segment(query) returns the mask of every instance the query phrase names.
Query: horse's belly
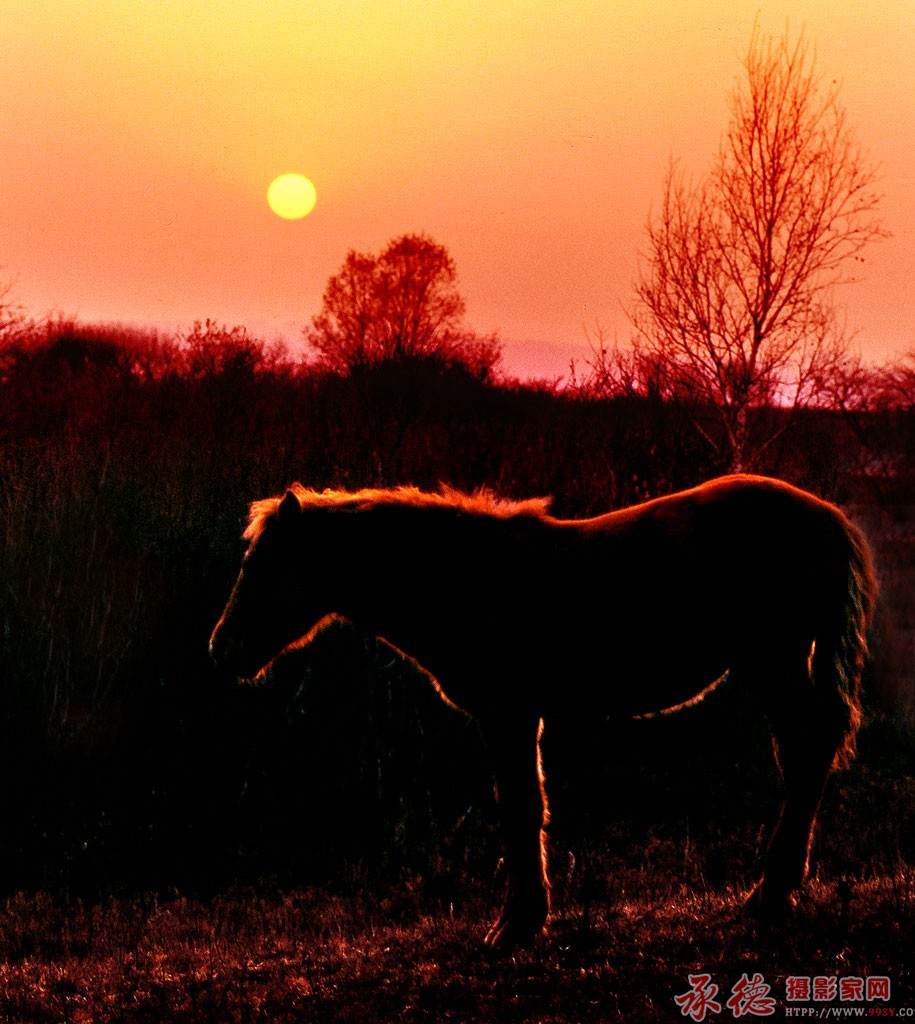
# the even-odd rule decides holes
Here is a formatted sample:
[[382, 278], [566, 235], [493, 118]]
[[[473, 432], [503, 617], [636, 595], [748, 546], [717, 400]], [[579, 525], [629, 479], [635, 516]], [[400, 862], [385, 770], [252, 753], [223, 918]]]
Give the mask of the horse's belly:
[[727, 666], [718, 665], [713, 669], [707, 669], [700, 673], [681, 675], [666, 672], [655, 675], [645, 674], [642, 678], [642, 686], [636, 686], [632, 694], [625, 694], [621, 703], [624, 711], [630, 714], [645, 714], [673, 709], [692, 701], [719, 682], [728, 672]]
[[690, 701], [720, 679], [730, 669], [730, 653], [725, 645], [715, 642], [702, 631], [679, 633], [675, 630], [665, 635], [639, 637], [635, 630], [628, 633], [623, 631], [601, 650], [583, 649], [569, 665], [556, 687], [556, 702], [580, 706], [583, 712], [641, 714], [672, 708]]

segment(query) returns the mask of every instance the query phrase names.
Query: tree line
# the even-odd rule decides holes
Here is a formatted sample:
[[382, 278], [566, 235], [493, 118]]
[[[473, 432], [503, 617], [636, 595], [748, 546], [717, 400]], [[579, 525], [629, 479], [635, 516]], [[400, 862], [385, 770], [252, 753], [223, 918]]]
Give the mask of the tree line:
[[[867, 247], [887, 234], [880, 220], [876, 167], [859, 144], [842, 105], [838, 86], [818, 75], [811, 47], [805, 36], [770, 38], [755, 30], [743, 59], [743, 75], [730, 95], [730, 120], [708, 174], [696, 183], [673, 161], [664, 183], [661, 207], [647, 224], [647, 251], [635, 289], [630, 345], [608, 345], [598, 328], [592, 358], [574, 374], [569, 388], [587, 397], [658, 396], [685, 409], [688, 423], [721, 468], [737, 472], [756, 468], [767, 449], [792, 425], [796, 411], [811, 407], [840, 409], [850, 415], [912, 401], [912, 357], [891, 366], [868, 368], [855, 356], [836, 301], [836, 289], [850, 280]], [[303, 330], [313, 372], [352, 376], [382, 364], [410, 364], [463, 373], [488, 383], [498, 379], [502, 345], [495, 334], [481, 334], [468, 326], [455, 264], [446, 247], [423, 234], [406, 234], [391, 240], [379, 254], [350, 251], [325, 288], [321, 309]], [[243, 326], [226, 327], [208, 319], [174, 340], [139, 334], [104, 353], [97, 338], [91, 355], [57, 324], [41, 358], [74, 365], [81, 357], [142, 378], [170, 373], [243, 380], [254, 374], [305, 372], [281, 349], [250, 338]], [[8, 376], [30, 360], [28, 326], [5, 294], [0, 297], [0, 376]]]

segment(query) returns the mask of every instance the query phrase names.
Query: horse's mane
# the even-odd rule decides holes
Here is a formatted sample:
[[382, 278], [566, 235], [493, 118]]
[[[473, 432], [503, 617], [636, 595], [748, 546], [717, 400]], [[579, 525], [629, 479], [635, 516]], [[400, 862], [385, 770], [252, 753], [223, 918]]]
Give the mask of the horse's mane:
[[[363, 489], [352, 492], [330, 489], [319, 492], [294, 482], [288, 490], [294, 494], [303, 510], [319, 508], [362, 510], [391, 506], [415, 508], [445, 508], [502, 519], [517, 517], [543, 518], [547, 515], [551, 499], [547, 497], [514, 500], [501, 497], [485, 487], [468, 494], [442, 483], [437, 492], [427, 492], [411, 486], [382, 489]], [[243, 536], [250, 541], [256, 539], [263, 530], [267, 520], [275, 514], [285, 494], [256, 501], [251, 504], [248, 525]]]

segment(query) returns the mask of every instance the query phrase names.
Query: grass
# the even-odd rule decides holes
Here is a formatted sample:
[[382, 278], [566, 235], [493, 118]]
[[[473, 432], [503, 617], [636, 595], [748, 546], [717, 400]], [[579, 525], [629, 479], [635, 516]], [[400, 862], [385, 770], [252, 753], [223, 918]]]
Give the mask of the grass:
[[[787, 974], [889, 975], [895, 1007], [914, 1006], [911, 951], [915, 946], [915, 757], [909, 727], [904, 741], [880, 721], [862, 734], [860, 759], [826, 791], [814, 876], [790, 930], [767, 933], [739, 913], [777, 796], [767, 731], [756, 731], [729, 690], [682, 718], [564, 734], [550, 724], [544, 746], [557, 850], [554, 860], [554, 916], [547, 940], [506, 959], [483, 956], [480, 942], [500, 896], [491, 780], [477, 740], [435, 700], [428, 708], [390, 657], [364, 638], [313, 649], [286, 684], [235, 692], [214, 676], [205, 643], [237, 572], [245, 504], [299, 479], [314, 486], [488, 485], [511, 497], [554, 494], [557, 515], [586, 516], [693, 483], [717, 471], [671, 409], [651, 402], [597, 401], [539, 390], [385, 374], [366, 380], [315, 379], [289, 371], [190, 375], [164, 351], [115, 339], [133, 370], [108, 359], [110, 345], [87, 362], [52, 344], [0, 373], [0, 767], [9, 784], [0, 788], [0, 1024], [290, 1021], [655, 1021], [683, 1019], [673, 1002], [696, 970], [712, 973], [724, 997], [743, 973], [761, 972], [781, 998]], [[914, 548], [909, 459], [889, 492], [861, 508], [879, 557], [884, 594], [869, 691], [911, 718]], [[805, 415], [763, 468], [841, 501], [857, 479], [860, 456], [838, 415]]]
[[443, 905], [415, 878], [381, 894], [353, 882], [335, 892], [312, 888], [284, 892], [230, 891], [205, 902], [149, 895], [110, 899], [95, 905], [37, 894], [12, 896], [0, 914], [0, 1019], [6, 1024], [186, 1022], [401, 1022], [486, 1021], [566, 1024], [621, 1020], [647, 1022], [683, 1019], [672, 999], [689, 988], [688, 973], [708, 972], [719, 986], [722, 1004], [742, 974], [762, 973], [783, 1013], [786, 975], [890, 976], [892, 985], [891, 1007], [915, 1006], [912, 951], [915, 946], [915, 871], [900, 865], [896, 873], [859, 880], [848, 889], [829, 879], [812, 879], [789, 926], [770, 931], [744, 919], [740, 907], [742, 892], [734, 888], [684, 887], [674, 876], [656, 876], [634, 865], [616, 876], [612, 901], [586, 912], [579, 899], [564, 899], [547, 936], [531, 949], [504, 956], [484, 955], [480, 940], [494, 909], [495, 887], [477, 880], [460, 889], [460, 902]]

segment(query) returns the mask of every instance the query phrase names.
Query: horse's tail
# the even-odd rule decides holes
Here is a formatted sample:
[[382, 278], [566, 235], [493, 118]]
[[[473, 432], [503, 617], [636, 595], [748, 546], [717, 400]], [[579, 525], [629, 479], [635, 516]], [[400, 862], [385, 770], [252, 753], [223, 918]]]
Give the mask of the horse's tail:
[[868, 650], [868, 634], [878, 590], [878, 585], [868, 544], [860, 530], [846, 519], [842, 524], [845, 535], [845, 583], [838, 606], [833, 606], [816, 641], [812, 662], [813, 679], [816, 686], [828, 680], [830, 713], [841, 741], [833, 762], [836, 767], [847, 767], [856, 751], [856, 734], [862, 719], [861, 681]]

